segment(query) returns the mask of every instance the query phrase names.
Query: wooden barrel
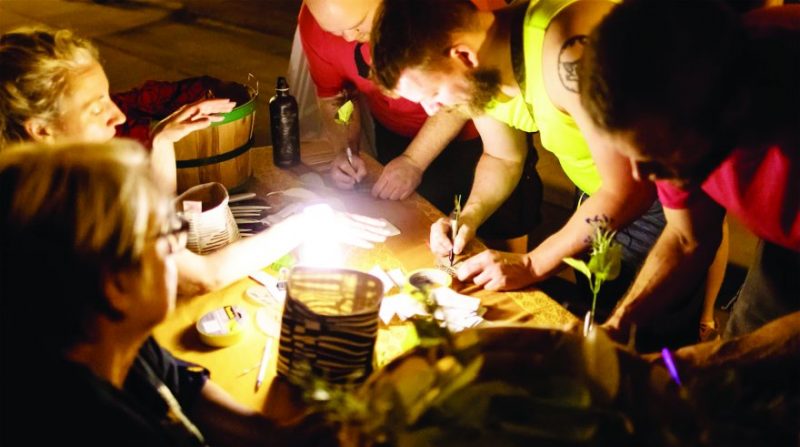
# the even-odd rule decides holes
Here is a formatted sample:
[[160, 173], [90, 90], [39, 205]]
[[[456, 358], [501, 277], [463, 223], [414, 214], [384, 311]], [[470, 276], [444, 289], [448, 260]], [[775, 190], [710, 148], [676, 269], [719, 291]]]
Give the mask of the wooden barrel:
[[257, 93], [255, 89], [237, 83], [230, 83], [213, 94], [219, 98], [229, 98], [237, 102], [238, 106], [224, 116], [224, 120], [213, 124], [209, 127], [192, 133], [175, 143], [178, 194], [196, 185], [211, 182], [219, 182], [229, 190], [244, 184], [253, 175], [249, 151], [253, 144], [253, 134]]

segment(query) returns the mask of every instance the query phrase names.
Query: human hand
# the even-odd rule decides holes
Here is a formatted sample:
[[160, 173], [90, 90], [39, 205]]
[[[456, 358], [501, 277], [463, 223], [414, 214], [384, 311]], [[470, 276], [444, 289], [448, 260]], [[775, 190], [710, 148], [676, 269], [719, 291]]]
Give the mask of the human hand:
[[174, 143], [192, 132], [208, 127], [211, 123], [222, 121], [224, 118], [221, 114], [229, 112], [234, 108], [235, 102], [225, 99], [204, 99], [193, 103], [185, 105], [181, 107], [169, 116], [157, 124], [152, 132], [154, 144], [158, 141], [165, 143]]
[[368, 249], [373, 248], [374, 244], [382, 242], [389, 236], [390, 232], [383, 221], [365, 216], [333, 210], [328, 204], [317, 204], [308, 206], [304, 210], [303, 215], [305, 222], [307, 234], [331, 238], [345, 244]]
[[530, 257], [525, 254], [503, 252], [492, 250], [487, 250], [464, 261], [456, 271], [458, 279], [463, 282], [471, 279], [474, 284], [482, 286], [487, 290], [512, 290], [521, 288], [536, 282], [537, 278], [533, 274]]
[[345, 151], [342, 151], [336, 155], [331, 164], [331, 178], [337, 188], [344, 189], [353, 189], [356, 183], [361, 181], [367, 174], [366, 165], [363, 159], [358, 156], [358, 154], [353, 154], [350, 161]]
[[455, 255], [461, 254], [469, 241], [475, 237], [476, 231], [479, 224], [475, 222], [468, 216], [461, 214], [459, 221], [458, 231], [455, 238], [455, 241], [451, 240], [452, 231], [450, 217], [441, 218], [432, 224], [430, 232], [430, 245], [432, 252], [438, 256], [448, 256], [452, 250]]
[[400, 155], [389, 162], [384, 168], [379, 178], [373, 187], [371, 192], [374, 197], [391, 200], [403, 200], [413, 193], [421, 181], [424, 170], [417, 165], [411, 158], [405, 155]]

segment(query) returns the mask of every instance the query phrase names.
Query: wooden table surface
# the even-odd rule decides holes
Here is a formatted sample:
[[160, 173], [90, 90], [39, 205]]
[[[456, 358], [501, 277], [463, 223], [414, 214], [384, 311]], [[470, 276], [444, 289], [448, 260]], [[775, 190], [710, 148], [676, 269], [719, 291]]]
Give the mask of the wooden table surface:
[[[287, 398], [280, 386], [270, 386], [275, 373], [278, 339], [272, 345], [273, 354], [264, 385], [257, 393], [254, 388], [259, 363], [267, 336], [256, 327], [255, 316], [259, 308], [244, 297], [245, 291], [257, 283], [246, 277], [219, 291], [196, 297], [179, 299], [174, 313], [154, 331], [159, 342], [177, 357], [203, 365], [211, 371], [211, 377], [240, 402], [277, 417], [289, 417], [290, 410], [279, 403]], [[347, 267], [367, 271], [376, 264], [387, 270], [399, 267], [406, 271], [435, 266], [435, 257], [427, 246], [430, 224], [443, 215], [416, 193], [404, 201], [375, 200], [366, 192], [334, 191], [333, 195], [351, 212], [369, 216], [386, 218], [402, 232], [371, 250], [351, 249], [347, 251]], [[476, 287], [457, 284], [453, 287], [461, 293], [480, 298], [487, 311], [484, 316], [487, 325], [520, 324], [542, 327], [560, 327], [577, 321], [574, 316], [539, 289], [532, 288], [511, 292], [489, 292]], [[280, 169], [273, 166], [271, 147], [253, 148], [251, 152], [254, 175], [245, 188], [262, 196], [268, 192], [302, 186], [300, 176], [308, 172], [317, 172], [326, 177], [326, 165], [333, 155], [324, 142], [309, 142], [302, 145], [302, 165], [289, 169]], [[208, 311], [230, 304], [241, 306], [248, 312], [251, 328], [243, 340], [232, 346], [224, 348], [211, 348], [202, 343], [195, 329], [195, 322]], [[380, 365], [402, 352], [407, 326], [400, 324], [381, 328], [376, 346], [376, 360]], [[367, 181], [374, 182], [378, 177], [381, 166], [373, 159], [365, 156], [369, 174]], [[279, 319], [280, 309], [267, 310], [274, 318]], [[249, 373], [242, 372], [255, 366]]]

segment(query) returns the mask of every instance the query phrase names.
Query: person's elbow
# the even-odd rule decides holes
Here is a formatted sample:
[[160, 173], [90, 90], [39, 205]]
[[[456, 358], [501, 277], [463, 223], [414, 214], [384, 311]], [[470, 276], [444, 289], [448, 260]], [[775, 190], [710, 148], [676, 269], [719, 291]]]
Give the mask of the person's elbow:
[[193, 296], [205, 294], [219, 289], [226, 285], [225, 282], [218, 273], [219, 269], [215, 268], [208, 256], [202, 256], [186, 250], [179, 254], [177, 259], [178, 277], [178, 295], [183, 296]]
[[691, 233], [675, 231], [668, 224], [664, 231], [670, 233], [678, 248], [684, 256], [693, 256], [704, 253], [716, 253], [722, 238], [722, 226], [706, 225], [696, 229]]

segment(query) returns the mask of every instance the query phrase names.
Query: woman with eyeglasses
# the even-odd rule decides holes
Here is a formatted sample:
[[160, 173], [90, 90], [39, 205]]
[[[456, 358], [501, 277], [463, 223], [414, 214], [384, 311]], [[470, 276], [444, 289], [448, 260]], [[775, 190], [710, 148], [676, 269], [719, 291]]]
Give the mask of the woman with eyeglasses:
[[[35, 141], [51, 143], [67, 141], [88, 142], [107, 142], [115, 136], [115, 127], [125, 121], [125, 117], [110, 99], [108, 78], [98, 60], [97, 50], [91, 43], [67, 30], [52, 30], [41, 28], [22, 28], [0, 35], [0, 150], [16, 142]], [[318, 232], [321, 226], [331, 222], [299, 217], [289, 222], [277, 225], [255, 236], [232, 244], [210, 255], [200, 256], [186, 250], [176, 255], [179, 277], [178, 287], [180, 295], [196, 295], [220, 288], [270, 264], [300, 244], [306, 234], [296, 230], [299, 219], [312, 232]], [[193, 131], [203, 128], [221, 119], [220, 114], [231, 110], [233, 103], [224, 99], [200, 101], [184, 107], [157, 125], [153, 131], [153, 145], [150, 160], [156, 180], [170, 192], [175, 193], [176, 183], [175, 161], [172, 143]], [[375, 242], [382, 242], [388, 233], [381, 222], [358, 223], [343, 219], [334, 219], [340, 226], [338, 235], [344, 242], [368, 248]]]
[[[2, 302], [3, 412], [4, 435], [31, 445], [200, 446], [205, 445], [281, 445], [291, 442], [314, 442], [315, 430], [295, 431], [275, 425], [272, 421], [235, 403], [230, 396], [208, 379], [208, 370], [176, 359], [157, 345], [150, 332], [174, 309], [177, 283], [176, 259], [184, 248], [187, 226], [173, 211], [170, 194], [155, 181], [146, 152], [134, 142], [116, 140], [97, 144], [78, 143], [54, 145], [30, 144], [14, 147], [0, 153], [0, 298]], [[27, 429], [35, 418], [35, 431]], [[304, 439], [289, 439], [295, 433]]]

